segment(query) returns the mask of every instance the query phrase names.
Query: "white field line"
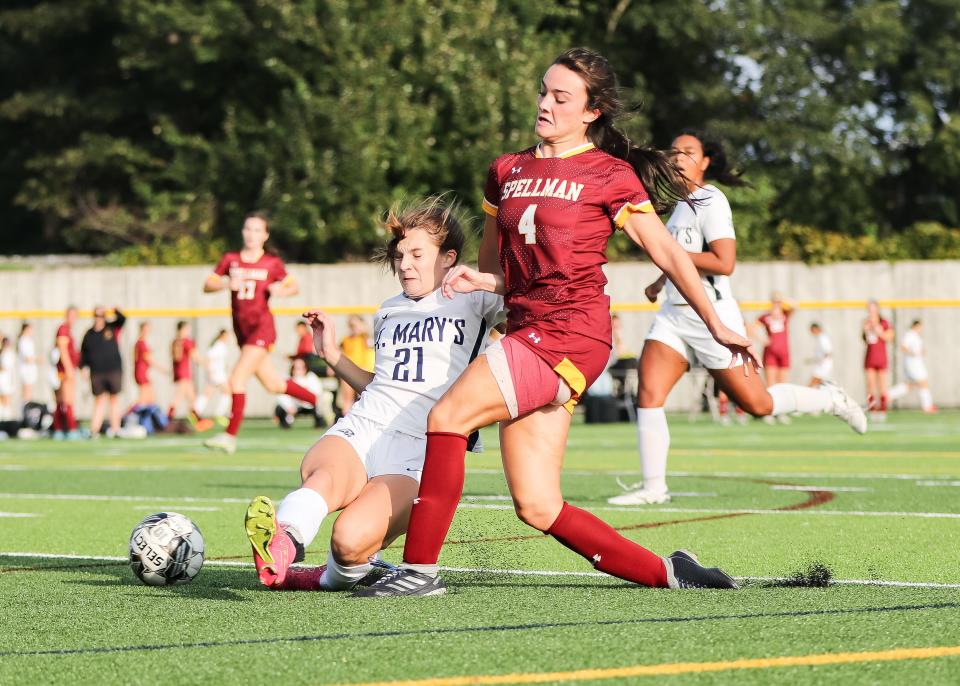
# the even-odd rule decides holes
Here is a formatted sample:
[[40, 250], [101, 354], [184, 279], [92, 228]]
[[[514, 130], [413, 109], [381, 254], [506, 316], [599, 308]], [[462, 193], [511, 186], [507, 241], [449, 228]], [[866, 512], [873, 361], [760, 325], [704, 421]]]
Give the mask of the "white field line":
[[916, 485], [920, 486], [929, 487], [960, 487], [960, 481], [946, 481], [928, 480], [923, 481], [917, 481]]
[[[793, 510], [753, 509], [748, 508], [738, 509], [691, 508], [655, 507], [647, 508], [609, 507], [600, 506], [584, 508], [592, 511], [654, 513], [726, 514], [786, 515], [807, 516], [844, 516], [867, 517], [899, 517], [960, 519], [960, 513], [928, 512], [870, 511], [848, 510], [825, 510], [815, 509]], [[513, 506], [475, 503], [460, 503], [457, 508], [466, 509], [483, 509], [512, 510]]]
[[[223, 508], [215, 507], [191, 506], [184, 507], [177, 504], [176, 509], [179, 512], [219, 512]], [[159, 507], [162, 510], [174, 509], [172, 508], [165, 508], [161, 505], [139, 505], [131, 508], [136, 511], [148, 511], [153, 510]]]
[[772, 485], [770, 490], [783, 491], [801, 491], [805, 492], [820, 491], [851, 492], [870, 492], [874, 489], [865, 487], [848, 487], [826, 486], [798, 485]]
[[[298, 474], [298, 465], [281, 466], [231, 465], [85, 465], [43, 466], [20, 464], [0, 464], [0, 471], [89, 472], [159, 472], [262, 473], [281, 473]], [[791, 472], [770, 471], [764, 472], [704, 471], [700, 472], [686, 471], [670, 471], [667, 476], [701, 478], [717, 477], [734, 478], [797, 478], [873, 480], [924, 480], [923, 486], [931, 485], [960, 485], [960, 475], [937, 475], [893, 473], [865, 474], [861, 473]], [[570, 470], [562, 471], [566, 476], [592, 476], [596, 477], [641, 476], [638, 470]], [[466, 474], [491, 475], [503, 475], [502, 469], [467, 468]]]
[[38, 517], [42, 515], [34, 513], [28, 513], [6, 512], [0, 512], [0, 518], [29, 518]]
[[[441, 566], [439, 570], [467, 574], [487, 574], [513, 576], [570, 577], [585, 577], [602, 578], [610, 576], [600, 572], [587, 572], [544, 570], [533, 570], [453, 567]], [[855, 579], [833, 579], [830, 584], [843, 585], [900, 587], [907, 588], [953, 589], [960, 589], [960, 583], [946, 583]], [[23, 552], [0, 552], [0, 557], [9, 557], [27, 559], [127, 562], [129, 558], [118, 556], [101, 556]], [[253, 567], [252, 562], [221, 560], [206, 560], [204, 565], [214, 567], [230, 567], [249, 568]], [[773, 577], [739, 576], [737, 580], [752, 581], [785, 581], [786, 577]]]
[[74, 494], [11, 493], [0, 493], [0, 498], [9, 499], [67, 501], [110, 501], [164, 503], [168, 502], [189, 503], [205, 503], [246, 504], [250, 503], [250, 498], [212, 498], [190, 497], [148, 496], [104, 495]]
[[[960, 513], [932, 512], [837, 510], [806, 509], [802, 510], [742, 509], [688, 508], [663, 507], [647, 508], [613, 507], [599, 506], [586, 508], [593, 511], [653, 513], [728, 514], [823, 516], [889, 517], [903, 517], [940, 519], [960, 519]], [[250, 502], [247, 498], [210, 498], [188, 497], [68, 494], [12, 493], [0, 493], [0, 498], [12, 500], [93, 501], [108, 501], [154, 503], [201, 503], [246, 504]], [[457, 508], [468, 509], [513, 510], [513, 505], [472, 502], [461, 502]]]

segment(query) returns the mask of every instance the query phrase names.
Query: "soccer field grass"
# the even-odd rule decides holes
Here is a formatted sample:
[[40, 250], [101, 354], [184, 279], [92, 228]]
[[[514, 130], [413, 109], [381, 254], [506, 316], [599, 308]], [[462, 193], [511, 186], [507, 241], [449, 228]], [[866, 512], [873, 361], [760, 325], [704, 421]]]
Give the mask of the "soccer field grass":
[[[566, 499], [603, 517], [629, 537], [662, 554], [685, 547], [743, 580], [739, 591], [673, 591], [644, 589], [596, 574], [585, 560], [515, 520], [499, 464], [496, 432], [485, 431], [486, 453], [469, 456], [465, 494], [441, 559], [450, 594], [424, 599], [354, 599], [345, 594], [267, 592], [258, 587], [241, 526], [245, 505], [257, 493], [278, 498], [298, 486], [298, 459], [318, 434], [303, 427], [285, 432], [251, 421], [234, 456], [207, 453], [196, 437], [70, 443], [6, 441], [0, 447], [0, 683], [351, 684], [417, 681], [422, 684], [591, 683], [747, 684], [788, 683], [960, 683], [960, 413], [898, 413], [859, 437], [832, 418], [797, 419], [789, 426], [723, 427], [674, 415], [670, 484], [677, 497], [666, 506], [622, 509], [606, 505], [605, 498], [619, 491], [616, 481], [638, 479], [634, 426], [576, 425], [571, 435], [563, 484]], [[141, 586], [123, 560], [130, 530], [143, 516], [158, 511], [179, 511], [195, 520], [207, 541], [207, 563], [192, 584], [163, 588]], [[776, 581], [807, 571], [813, 563], [828, 566], [835, 582], [826, 588], [792, 587]], [[324, 562], [332, 516], [308, 551], [308, 564]], [[402, 539], [384, 554], [388, 561], [399, 561]]]

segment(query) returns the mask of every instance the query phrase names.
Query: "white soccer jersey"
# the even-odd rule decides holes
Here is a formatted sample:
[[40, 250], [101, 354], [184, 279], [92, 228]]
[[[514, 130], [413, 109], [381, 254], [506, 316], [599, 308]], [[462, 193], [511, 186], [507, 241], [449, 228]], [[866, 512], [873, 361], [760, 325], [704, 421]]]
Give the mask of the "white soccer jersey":
[[832, 353], [832, 343], [826, 332], [822, 332], [815, 337], [815, 342], [814, 359], [816, 363], [821, 363], [831, 357]]
[[911, 358], [922, 359], [923, 355], [923, 343], [919, 333], [911, 329], [905, 333], [901, 341], [901, 346], [904, 351], [907, 358]]
[[18, 366], [21, 376], [35, 375], [37, 370], [37, 363], [35, 341], [29, 336], [24, 336], [19, 339], [17, 348], [18, 354]]
[[[730, 205], [722, 191], [712, 185], [707, 185], [690, 194], [690, 198], [698, 201], [692, 209], [687, 203], [678, 203], [666, 225], [673, 237], [688, 253], [700, 253], [709, 251], [709, 243], [721, 239], [735, 239]], [[729, 277], [721, 275], [705, 275], [700, 277], [704, 288], [711, 301], [733, 298]], [[667, 303], [677, 305], [687, 304], [672, 282], [667, 280], [665, 292]]]
[[389, 429], [421, 437], [425, 436], [427, 415], [437, 401], [486, 345], [489, 327], [503, 307], [503, 297], [484, 291], [477, 291], [448, 299], [437, 290], [418, 300], [411, 299], [401, 294], [385, 301], [375, 316], [374, 329], [374, 344], [376, 359], [374, 379], [366, 388], [349, 412], [374, 421]]
[[217, 340], [206, 352], [208, 382], [213, 385], [220, 385], [226, 383], [228, 377], [227, 368], [227, 363], [228, 347], [225, 342]]

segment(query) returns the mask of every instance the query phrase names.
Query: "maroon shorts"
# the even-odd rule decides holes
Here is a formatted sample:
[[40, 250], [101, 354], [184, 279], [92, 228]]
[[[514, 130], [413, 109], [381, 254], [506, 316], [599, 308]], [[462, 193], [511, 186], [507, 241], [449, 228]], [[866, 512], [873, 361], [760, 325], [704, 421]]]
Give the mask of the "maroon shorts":
[[139, 369], [135, 369], [134, 375], [134, 379], [136, 384], [142, 386], [150, 383], [148, 372], [147, 368], [141, 369], [137, 368]]
[[872, 355], [868, 354], [865, 359], [864, 366], [865, 369], [872, 370], [883, 371], [888, 369], [888, 362], [885, 355]]
[[788, 350], [778, 347], [767, 346], [764, 350], [763, 355], [763, 365], [766, 367], [773, 367], [786, 369], [790, 367], [790, 358]]
[[266, 348], [271, 351], [276, 340], [276, 334], [274, 325], [272, 321], [268, 323], [264, 323], [252, 328], [243, 328], [235, 325], [234, 329], [238, 343], [241, 347], [249, 345]]

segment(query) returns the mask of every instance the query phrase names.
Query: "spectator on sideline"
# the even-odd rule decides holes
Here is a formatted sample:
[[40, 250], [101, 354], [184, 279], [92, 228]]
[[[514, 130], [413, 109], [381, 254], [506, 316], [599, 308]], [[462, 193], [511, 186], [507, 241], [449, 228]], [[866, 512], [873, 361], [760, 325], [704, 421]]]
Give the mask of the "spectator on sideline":
[[152, 327], [149, 321], [142, 321], [139, 326], [139, 335], [134, 347], [134, 379], [138, 387], [138, 397], [136, 405], [142, 407], [156, 403], [155, 393], [149, 374], [151, 368], [158, 368], [155, 363], [147, 340]]
[[115, 317], [107, 321], [105, 309], [100, 305], [94, 309], [93, 327], [87, 331], [82, 340], [80, 351], [80, 367], [89, 369], [92, 393], [94, 397], [94, 406], [91, 419], [91, 434], [95, 437], [99, 436], [103, 423], [106, 406], [109, 402], [109, 421], [110, 427], [107, 433], [109, 437], [119, 436], [121, 415], [119, 397], [122, 387], [122, 364], [118, 338], [126, 319], [119, 307], [114, 307]]
[[809, 331], [815, 340], [815, 347], [811, 379], [809, 384], [812, 388], [832, 379], [833, 371], [832, 342], [818, 322], [812, 322]]
[[17, 347], [19, 380], [21, 384], [21, 403], [25, 405], [33, 400], [33, 388], [38, 378], [38, 361], [35, 342], [33, 338], [33, 326], [30, 322], [24, 321], [21, 326]]
[[13, 409], [12, 398], [15, 388], [15, 377], [16, 357], [11, 340], [8, 336], [0, 335], [0, 421], [12, 420], [16, 418]]
[[[365, 371], [374, 372], [374, 351], [370, 344], [370, 333], [364, 318], [356, 313], [348, 317], [348, 327], [350, 334], [342, 339], [340, 347], [344, 355], [352, 362]], [[341, 414], [346, 415], [357, 398], [357, 393], [349, 384], [341, 380], [337, 398], [338, 398]]]
[[178, 406], [182, 399], [186, 399], [189, 410], [188, 418], [197, 431], [203, 432], [213, 427], [212, 420], [201, 418], [195, 409], [196, 399], [196, 393], [192, 375], [192, 362], [200, 364], [202, 361], [196, 349], [196, 345], [191, 336], [191, 326], [189, 322], [182, 320], [177, 323], [175, 338], [171, 345], [171, 353], [173, 372], [173, 379], [175, 386], [174, 396], [168, 410], [168, 420], [173, 420]]
[[870, 299], [867, 305], [868, 314], [862, 325], [862, 337], [866, 347], [864, 364], [866, 379], [868, 409], [874, 419], [882, 421], [885, 417], [888, 401], [887, 389], [888, 385], [887, 375], [888, 363], [887, 344], [894, 339], [895, 334], [888, 320], [882, 317], [876, 299]]
[[924, 358], [923, 342], [921, 337], [922, 325], [921, 320], [914, 320], [910, 328], [903, 338], [899, 349], [904, 354], [903, 367], [906, 383], [899, 383], [890, 389], [889, 400], [895, 400], [904, 396], [912, 390], [916, 390], [920, 399], [921, 409], [928, 414], [936, 413], [937, 409], [933, 402], [932, 395], [929, 388], [928, 373]]
[[229, 331], [224, 328], [219, 330], [205, 354], [206, 364], [206, 379], [207, 383], [202, 392], [195, 400], [194, 409], [197, 416], [203, 416], [215, 395], [219, 395], [216, 405], [213, 409], [213, 419], [222, 426], [226, 426], [229, 422], [228, 415], [231, 409], [232, 397], [230, 391], [227, 359], [229, 352], [228, 342], [229, 338]]
[[64, 322], [57, 328], [54, 353], [51, 357], [56, 357], [56, 382], [55, 391], [56, 407], [54, 412], [53, 429], [53, 439], [76, 439], [84, 437], [78, 427], [74, 412], [76, 393], [76, 371], [80, 362], [80, 354], [76, 347], [72, 334], [72, 328], [77, 318], [77, 308], [72, 305], [66, 309]]

